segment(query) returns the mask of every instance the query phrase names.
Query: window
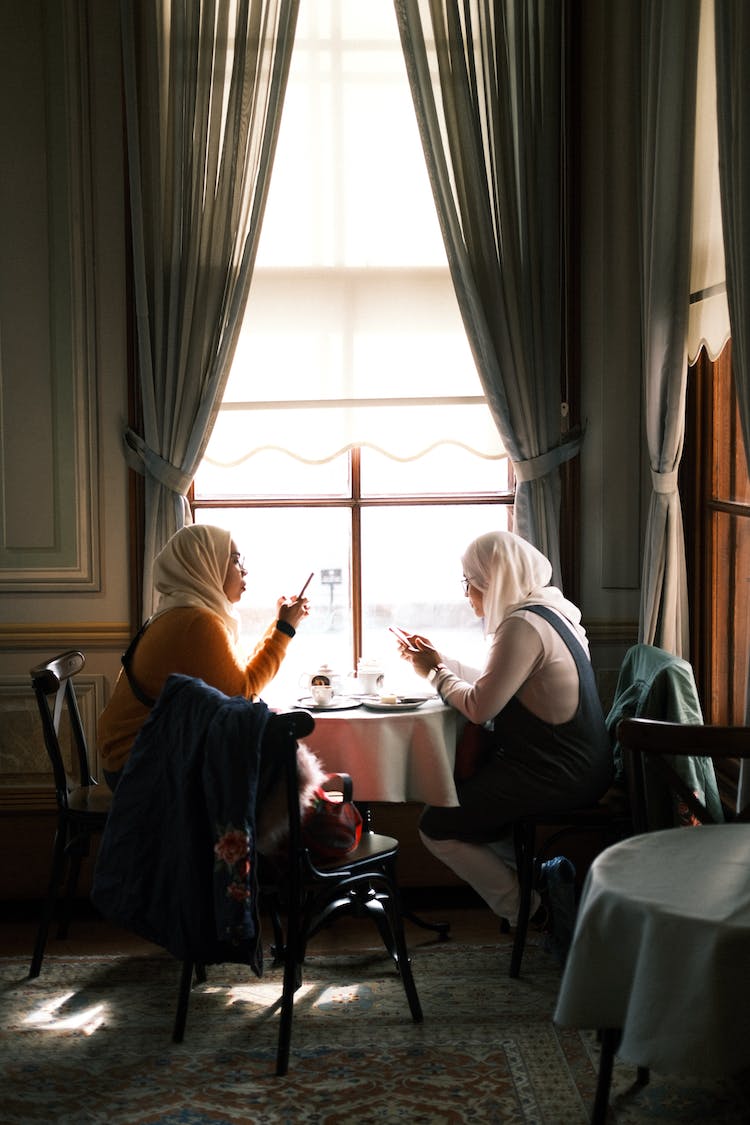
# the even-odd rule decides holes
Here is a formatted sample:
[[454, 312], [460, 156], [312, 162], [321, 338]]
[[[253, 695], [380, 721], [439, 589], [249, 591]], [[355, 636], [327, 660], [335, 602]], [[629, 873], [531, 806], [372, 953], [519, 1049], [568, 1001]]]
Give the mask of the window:
[[694, 665], [699, 672], [707, 722], [744, 724], [745, 701], [750, 640], [750, 486], [732, 374], [731, 342], [713, 363], [702, 350], [694, 368], [689, 408], [688, 472], [696, 482], [693, 498], [693, 531], [689, 534], [693, 617]]
[[[750, 485], [732, 375], [731, 341], [713, 363], [703, 350], [690, 372], [683, 493], [686, 515], [692, 646], [691, 658], [696, 674], [706, 723], [744, 725], [750, 641]], [[719, 778], [723, 794], [731, 804], [734, 798], [739, 767], [738, 763]]]
[[391, 0], [303, 0], [268, 201], [245, 322], [220, 414], [192, 491], [194, 518], [229, 526], [248, 563], [248, 588], [240, 607], [243, 635], [251, 642], [273, 617], [276, 596], [297, 592], [311, 570], [315, 574], [308, 591], [314, 609], [294, 644], [294, 666], [282, 670], [277, 690], [287, 693], [322, 660], [346, 672], [360, 655], [380, 659], [398, 686], [413, 673], [397, 657], [387, 624], [397, 623], [423, 632], [451, 652], [460, 634], [462, 657], [482, 664], [482, 631], [461, 591], [460, 553], [472, 538], [488, 530], [512, 526], [513, 476], [482, 391], [455, 299], [422, 152]]

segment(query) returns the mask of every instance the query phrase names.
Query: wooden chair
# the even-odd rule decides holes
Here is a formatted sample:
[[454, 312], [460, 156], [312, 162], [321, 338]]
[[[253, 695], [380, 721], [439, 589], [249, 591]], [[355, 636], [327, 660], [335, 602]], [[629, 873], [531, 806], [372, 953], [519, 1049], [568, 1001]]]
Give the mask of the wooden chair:
[[[604, 847], [628, 835], [632, 830], [627, 799], [613, 790], [596, 804], [582, 808], [523, 817], [513, 825], [513, 838], [519, 887], [519, 909], [510, 960], [509, 977], [519, 977], [528, 930], [533, 889], [537, 884], [544, 861], [555, 854], [556, 845], [566, 836], [594, 833]], [[537, 843], [540, 833], [545, 834], [541, 844]]]
[[[42, 724], [45, 747], [52, 766], [58, 813], [57, 824], [47, 893], [44, 901], [29, 973], [30, 978], [37, 977], [40, 972], [50, 925], [67, 866], [67, 885], [57, 936], [66, 937], [82, 860], [89, 854], [91, 838], [102, 832], [107, 821], [112, 795], [108, 787], [98, 785], [91, 772], [87, 745], [76, 697], [73, 680], [85, 665], [85, 657], [80, 651], [67, 651], [33, 668], [30, 673]], [[71, 778], [66, 765], [63, 742], [71, 743]]]
[[[623, 659], [614, 695], [614, 700], [606, 720], [612, 744], [616, 783], [599, 803], [591, 807], [524, 818], [514, 827], [514, 840], [520, 889], [520, 902], [510, 966], [510, 977], [519, 975], [527, 931], [532, 892], [544, 860], [553, 854], [553, 847], [566, 835], [598, 833], [603, 848], [617, 842], [634, 832], [630, 805], [631, 787], [623, 750], [618, 739], [619, 724], [626, 718], [639, 717], [688, 723], [699, 722], [702, 716], [692, 668], [687, 661], [655, 646], [637, 644], [630, 648]], [[694, 752], [686, 751], [679, 769], [684, 778], [691, 778], [697, 773]], [[537, 840], [541, 835], [544, 840], [537, 853]], [[711, 795], [717, 800], [715, 785]]]
[[[396, 839], [365, 830], [357, 849], [337, 860], [317, 861], [302, 841], [296, 750], [298, 740], [313, 730], [314, 720], [306, 711], [271, 716], [264, 738], [264, 752], [283, 756], [289, 828], [286, 852], [279, 861], [260, 857], [259, 889], [274, 922], [275, 960], [284, 967], [276, 1067], [276, 1075], [283, 1076], [288, 1070], [295, 993], [301, 985], [307, 943], [311, 936], [343, 915], [372, 918], [400, 975], [413, 1021], [422, 1021], [422, 1012], [408, 957], [395, 870], [399, 844]], [[184, 961], [173, 1038], [177, 1043], [183, 1040], [193, 971], [193, 963]], [[199, 980], [205, 977], [201, 966], [197, 966]], [[285, 934], [280, 920], [286, 918]]]
[[618, 723], [617, 736], [626, 758], [626, 773], [635, 832], [639, 833], [680, 824], [698, 823], [707, 824], [735, 820], [742, 822], [750, 820], [750, 807], [738, 813], [724, 805], [717, 817], [715, 809], [708, 808], [702, 794], [689, 787], [679, 767], [680, 760], [689, 757], [715, 760], [750, 758], [750, 727], [674, 723], [642, 718], [627, 718]]

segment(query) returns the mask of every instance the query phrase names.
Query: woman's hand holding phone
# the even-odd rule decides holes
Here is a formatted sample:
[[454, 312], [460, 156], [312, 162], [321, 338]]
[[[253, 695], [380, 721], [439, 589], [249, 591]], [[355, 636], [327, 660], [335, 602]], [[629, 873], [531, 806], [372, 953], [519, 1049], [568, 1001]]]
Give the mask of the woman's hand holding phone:
[[307, 588], [315, 573], [311, 572], [299, 593], [291, 598], [281, 597], [277, 602], [277, 611], [279, 618], [296, 629], [303, 618], [309, 614], [309, 605], [308, 600], [304, 595]]
[[441, 660], [440, 654], [428, 639], [418, 634], [410, 634], [397, 626], [389, 626], [390, 631], [397, 637], [400, 645], [400, 654], [402, 658], [408, 661], [419, 675], [427, 677], [431, 669], [437, 666]]
[[410, 635], [402, 628], [395, 626], [389, 626], [389, 630], [394, 634], [402, 646], [408, 651], [414, 653], [420, 651], [414, 643]]
[[314, 571], [309, 574], [302, 588], [297, 596], [297, 600], [301, 600], [304, 595], [307, 588], [314, 575]]

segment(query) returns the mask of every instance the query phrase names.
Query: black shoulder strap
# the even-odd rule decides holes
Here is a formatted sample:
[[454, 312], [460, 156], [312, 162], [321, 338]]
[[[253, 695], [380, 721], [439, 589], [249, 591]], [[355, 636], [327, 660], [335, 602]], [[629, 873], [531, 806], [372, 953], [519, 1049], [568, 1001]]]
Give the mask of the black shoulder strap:
[[586, 664], [590, 664], [590, 660], [580, 640], [576, 635], [571, 625], [564, 620], [546, 605], [536, 604], [523, 605], [523, 608], [540, 616], [548, 622], [560, 636], [573, 654], [583, 658]]
[[153, 707], [156, 701], [147, 695], [138, 683], [133, 674], [131, 669], [131, 665], [134, 652], [143, 634], [150, 623], [149, 618], [141, 627], [131, 641], [125, 653], [122, 654], [121, 659], [122, 664], [131, 689], [136, 698], [145, 706], [149, 708]]

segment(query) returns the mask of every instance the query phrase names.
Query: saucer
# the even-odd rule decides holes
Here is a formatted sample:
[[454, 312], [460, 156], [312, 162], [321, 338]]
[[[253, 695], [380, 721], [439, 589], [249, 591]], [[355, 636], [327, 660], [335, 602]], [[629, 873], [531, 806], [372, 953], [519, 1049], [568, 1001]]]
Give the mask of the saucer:
[[364, 698], [361, 705], [370, 710], [385, 712], [404, 711], [412, 710], [420, 707], [427, 702], [429, 697], [419, 696], [421, 697], [398, 697], [397, 702], [385, 702], [375, 698]]
[[333, 711], [361, 707], [361, 700], [346, 696], [334, 696], [332, 700], [328, 703], [320, 704], [316, 703], [311, 696], [303, 696], [298, 699], [295, 706], [312, 711]]

